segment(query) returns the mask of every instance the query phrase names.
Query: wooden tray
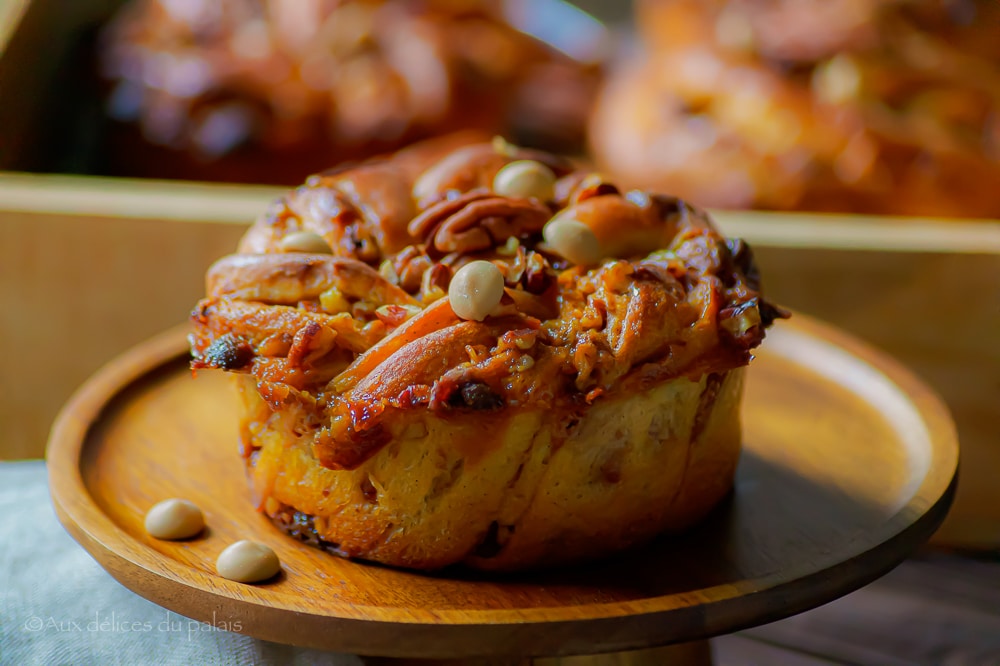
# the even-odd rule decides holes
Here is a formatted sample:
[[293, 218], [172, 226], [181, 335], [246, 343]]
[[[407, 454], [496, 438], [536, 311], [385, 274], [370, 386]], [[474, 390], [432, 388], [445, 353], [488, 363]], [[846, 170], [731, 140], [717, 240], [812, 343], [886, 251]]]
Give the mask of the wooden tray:
[[[572, 654], [631, 649], [698, 639], [781, 618], [834, 599], [880, 576], [928, 538], [944, 517], [954, 492], [958, 452], [953, 426], [943, 404], [908, 371], [845, 334], [801, 316], [776, 325], [751, 369], [745, 405], [745, 447], [734, 495], [703, 524], [684, 536], [664, 539], [634, 552], [590, 566], [516, 576], [424, 575], [338, 559], [288, 539], [251, 508], [236, 443], [235, 397], [225, 375], [204, 371], [194, 380], [187, 369], [184, 330], [174, 330], [138, 347], [103, 369], [74, 396], [55, 423], [48, 449], [50, 483], [57, 514], [68, 531], [120, 582], [147, 598], [184, 615], [268, 640], [365, 654], [418, 657]], [[214, 558], [227, 544], [244, 537], [272, 544], [285, 566], [277, 581], [255, 587], [233, 583], [214, 575]], [[172, 495], [189, 498], [205, 508], [209, 530], [201, 539], [178, 543], [156, 541], [143, 533], [143, 514], [150, 505]]]

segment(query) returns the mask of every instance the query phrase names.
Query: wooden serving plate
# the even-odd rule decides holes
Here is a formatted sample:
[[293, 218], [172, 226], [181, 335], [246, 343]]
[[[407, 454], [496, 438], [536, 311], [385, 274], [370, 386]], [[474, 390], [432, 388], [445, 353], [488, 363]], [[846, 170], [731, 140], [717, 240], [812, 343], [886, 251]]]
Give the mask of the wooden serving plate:
[[[799, 613], [858, 588], [887, 571], [928, 538], [943, 519], [954, 494], [958, 451], [953, 424], [940, 400], [899, 364], [843, 333], [800, 315], [775, 326], [750, 369], [744, 409], [744, 450], [734, 493], [708, 520], [690, 532], [605, 561], [581, 567], [502, 577], [455, 572], [426, 575], [344, 560], [316, 551], [285, 536], [252, 509], [236, 444], [236, 401], [226, 376], [209, 371], [190, 377], [183, 329], [171, 331], [125, 354], [91, 379], [65, 407], [52, 430], [48, 452], [51, 493], [62, 524], [116, 579], [142, 596], [181, 614], [267, 640], [369, 655], [431, 658], [509, 655], [565, 655], [627, 650], [700, 639]], [[214, 559], [226, 545], [243, 537], [271, 544], [285, 567], [276, 580], [253, 587], [224, 580], [214, 573]], [[189, 498], [204, 508], [209, 528], [203, 536], [184, 542], [160, 542], [144, 534], [143, 514], [155, 501], [176, 496]]]

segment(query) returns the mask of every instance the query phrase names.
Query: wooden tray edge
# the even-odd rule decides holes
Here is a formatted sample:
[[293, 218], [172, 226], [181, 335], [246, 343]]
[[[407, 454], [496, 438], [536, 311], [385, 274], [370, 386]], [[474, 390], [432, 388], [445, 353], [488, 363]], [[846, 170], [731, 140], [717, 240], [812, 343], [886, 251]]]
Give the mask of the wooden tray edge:
[[[61, 455], [49, 458], [50, 489], [58, 517], [68, 532], [118, 580], [133, 590], [136, 573], [155, 583], [161, 583], [158, 574], [118, 553], [94, 537], [82, 526], [81, 517], [92, 520], [101, 513], [92, 500], [66, 503], [57, 488], [65, 489], [68, 478], [71, 497], [90, 498], [79, 469], [79, 454], [88, 431], [110, 399], [128, 385], [179, 357], [186, 325], [169, 330], [136, 347], [104, 367], [76, 393], [55, 422], [50, 440], [50, 451], [58, 441], [76, 441], [76, 456]], [[921, 487], [950, 479], [938, 498], [913, 521], [903, 516], [909, 505], [887, 521], [885, 531], [892, 532], [879, 546], [871, 547], [838, 564], [836, 568], [852, 570], [851, 583], [844, 584], [827, 569], [778, 586], [768, 586], [768, 578], [757, 581], [764, 589], [781, 591], [783, 603], [763, 613], [752, 594], [738, 599], [726, 598], [703, 605], [705, 613], [734, 630], [770, 621], [819, 606], [881, 576], [905, 558], [884, 544], [926, 541], [943, 520], [951, 504], [957, 481], [957, 446], [951, 446], [953, 453], [933, 467]], [[391, 625], [400, 645], [372, 648], [374, 638], [384, 632], [372, 629], [373, 620], [356, 617], [336, 617], [339, 627], [337, 648], [361, 654], [431, 657], [480, 656], [474, 645], [456, 646], [445, 654], [438, 651], [413, 651], [434, 633], [453, 631], [477, 623], [476, 612], [461, 611], [456, 618], [437, 613], [443, 624], [416, 617], [393, 617], [380, 623]], [[906, 368], [852, 336], [803, 315], [796, 315], [796, 328], [843, 348], [876, 368], [906, 393], [934, 423], [926, 424], [954, 442], [954, 427], [941, 400]], [[588, 637], [605, 633], [616, 637], [600, 644], [599, 651], [633, 649], [709, 637], [719, 632], [700, 632], [693, 626], [681, 637], [660, 630], [661, 639], [649, 642], [655, 626], [662, 628], [670, 611], [645, 609], [636, 603], [633, 615], [616, 614], [571, 621], [575, 628], [586, 622]], [[330, 649], [329, 618], [309, 617], [290, 609], [282, 609], [284, 620], [252, 632], [257, 638]], [[153, 583], [142, 596], [179, 613], [204, 621], [214, 620], [216, 606], [207, 601], [189, 605], [175, 591]], [[497, 613], [490, 611], [491, 625], [476, 625], [497, 635], [493, 643], [503, 643], [511, 628], [533, 621], [522, 613], [511, 613], [507, 623], [496, 623]], [[587, 653], [587, 646], [563, 639], [563, 643], [554, 642], [546, 655]], [[563, 634], [558, 622], [542, 621], [555, 638]], [[80, 409], [93, 418], [77, 420], [70, 413]], [[229, 596], [210, 589], [202, 589], [223, 599]], [[898, 527], [902, 520], [909, 520], [907, 527]], [[515, 643], [510, 654], [519, 654]], [[273, 612], [275, 606], [260, 604]]]

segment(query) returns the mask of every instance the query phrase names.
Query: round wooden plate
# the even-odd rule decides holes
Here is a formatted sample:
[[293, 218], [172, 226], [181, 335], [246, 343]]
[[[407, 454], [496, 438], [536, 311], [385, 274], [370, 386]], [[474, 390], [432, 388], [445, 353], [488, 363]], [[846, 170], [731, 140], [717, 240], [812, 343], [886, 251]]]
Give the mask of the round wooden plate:
[[[189, 373], [184, 331], [174, 330], [138, 347], [103, 369], [76, 394], [55, 423], [47, 451], [54, 507], [65, 527], [116, 579], [144, 597], [184, 615], [268, 640], [370, 655], [425, 657], [577, 654], [638, 648], [698, 639], [781, 618], [832, 600], [880, 576], [928, 538], [943, 519], [954, 492], [958, 450], [953, 424], [939, 399], [908, 371], [855, 339], [801, 315], [776, 325], [751, 367], [744, 406], [744, 450], [734, 494], [705, 522], [684, 536], [662, 539], [642, 549], [589, 566], [501, 577], [456, 572], [426, 575], [344, 560], [312, 549], [285, 536], [252, 509], [237, 446], [236, 400], [226, 376], [213, 372]], [[240, 585], [215, 575], [215, 557], [228, 543], [246, 538], [268, 543], [276, 550], [285, 568], [276, 580], [258, 586]], [[189, 498], [204, 508], [209, 528], [202, 537], [179, 543], [154, 540], [143, 531], [144, 512], [158, 500], [175, 496]]]

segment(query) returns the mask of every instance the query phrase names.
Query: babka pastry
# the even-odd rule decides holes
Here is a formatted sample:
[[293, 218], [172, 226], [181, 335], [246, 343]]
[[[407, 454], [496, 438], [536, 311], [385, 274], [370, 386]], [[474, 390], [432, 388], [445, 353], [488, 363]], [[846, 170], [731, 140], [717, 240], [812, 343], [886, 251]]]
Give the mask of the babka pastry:
[[705, 213], [674, 197], [620, 190], [597, 174], [573, 171], [563, 158], [497, 141], [465, 147], [442, 157], [420, 146], [352, 169], [316, 176], [274, 204], [245, 234], [236, 254], [220, 259], [207, 273], [207, 297], [193, 310], [193, 368], [220, 368], [235, 373], [242, 402], [241, 440], [256, 507], [298, 539], [341, 555], [418, 569], [435, 569], [458, 563], [485, 570], [511, 570], [576, 561], [608, 554], [696, 523], [730, 491], [740, 450], [740, 402], [745, 366], [773, 320], [786, 314], [762, 299], [758, 273], [747, 243], [723, 238]]
[[338, 163], [380, 155], [419, 139], [464, 130], [511, 134], [548, 149], [581, 151], [587, 114], [597, 83], [601, 49], [574, 48], [574, 59], [511, 26], [496, 0], [321, 0], [317, 2], [283, 2], [272, 0], [131, 0], [107, 29], [101, 41], [101, 70], [108, 83], [109, 142], [108, 169], [116, 175], [270, 183], [295, 185], [310, 174]]
[[1000, 217], [1000, 190], [992, 185], [1000, 178], [1000, 4], [986, 0], [645, 0], [637, 5], [646, 49], [622, 67], [601, 92], [591, 123], [591, 142], [597, 163], [610, 174], [636, 186], [666, 188], [702, 205], [733, 208], [792, 209], [960, 217]]

